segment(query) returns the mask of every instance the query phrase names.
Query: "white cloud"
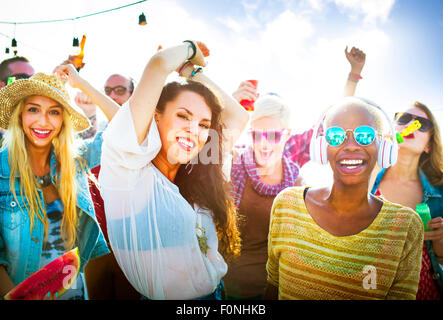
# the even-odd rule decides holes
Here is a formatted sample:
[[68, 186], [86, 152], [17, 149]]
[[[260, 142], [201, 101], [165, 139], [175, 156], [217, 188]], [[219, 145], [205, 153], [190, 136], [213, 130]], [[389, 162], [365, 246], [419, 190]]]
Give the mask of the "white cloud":
[[[325, 107], [341, 96], [349, 67], [344, 55], [345, 45], [360, 47], [368, 53], [368, 63], [372, 73], [380, 69], [377, 65], [383, 66], [384, 54], [390, 46], [390, 40], [386, 33], [376, 27], [356, 28], [349, 32], [332, 37], [325, 37], [315, 26], [310, 15], [305, 14], [301, 15], [290, 10], [286, 10], [267, 23], [253, 35], [245, 34], [226, 35], [226, 43], [217, 43], [208, 71], [229, 89], [233, 91], [242, 80], [254, 78], [259, 80], [259, 90], [262, 94], [268, 92], [276, 92], [283, 96], [293, 109], [293, 119], [292, 123], [295, 130], [304, 130], [311, 126]], [[370, 92], [371, 88], [365, 85], [358, 92]]]
[[352, 16], [359, 15], [361, 14], [365, 16], [365, 22], [375, 22], [380, 19], [383, 23], [388, 18], [391, 11], [395, 3], [395, 0], [332, 0], [338, 7], [349, 11]]

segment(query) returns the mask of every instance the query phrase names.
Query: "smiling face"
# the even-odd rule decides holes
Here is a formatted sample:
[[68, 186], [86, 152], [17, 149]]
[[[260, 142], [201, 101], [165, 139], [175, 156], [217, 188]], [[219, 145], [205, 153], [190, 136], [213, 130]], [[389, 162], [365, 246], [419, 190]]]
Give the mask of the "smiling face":
[[[279, 117], [277, 116], [265, 116], [257, 119], [251, 122], [251, 128], [250, 128], [253, 145], [254, 154], [257, 166], [264, 168], [269, 168], [274, 166], [279, 162], [281, 162], [285, 144], [289, 137], [289, 133], [283, 126]], [[257, 136], [258, 140], [254, 139], [253, 135]], [[281, 134], [280, 141], [277, 135]]]
[[364, 107], [356, 105], [347, 105], [338, 108], [337, 110], [328, 116], [325, 129], [336, 126], [342, 128], [346, 131], [347, 137], [341, 145], [333, 147], [329, 145], [327, 147], [327, 156], [334, 175], [334, 182], [339, 182], [348, 185], [363, 183], [368, 183], [372, 171], [377, 161], [378, 147], [378, 141], [377, 139], [369, 145], [365, 146], [359, 145], [355, 140], [352, 131], [359, 126], [369, 126], [376, 129], [376, 118], [368, 112]]
[[[412, 134], [404, 137], [404, 142], [399, 145], [399, 153], [406, 152], [415, 154], [420, 155], [424, 152], [429, 152], [430, 130], [423, 132], [419, 130], [415, 130]], [[413, 115], [428, 119], [428, 117], [426, 113], [417, 107], [413, 107], [405, 111], [405, 112], [409, 113]], [[411, 122], [403, 125], [396, 124], [394, 129], [398, 132], [402, 132], [406, 127], [412, 123], [413, 119], [412, 118]]]
[[187, 163], [199, 153], [208, 139], [211, 122], [212, 112], [202, 96], [191, 91], [185, 90], [178, 94], [176, 98], [166, 103], [165, 110], [161, 113], [156, 112], [155, 117], [158, 127], [162, 144], [161, 152], [171, 164], [183, 164]]
[[61, 105], [53, 99], [43, 96], [33, 96], [26, 98], [21, 116], [22, 126], [27, 142], [36, 148], [50, 148], [53, 139], [59, 135], [63, 122], [63, 109]]

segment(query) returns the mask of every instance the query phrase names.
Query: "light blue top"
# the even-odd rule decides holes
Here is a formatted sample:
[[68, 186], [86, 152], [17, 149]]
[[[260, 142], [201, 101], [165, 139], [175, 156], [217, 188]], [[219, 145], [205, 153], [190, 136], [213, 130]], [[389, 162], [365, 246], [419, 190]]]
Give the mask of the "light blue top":
[[[43, 224], [38, 218], [34, 219], [34, 226], [31, 234], [29, 215], [27, 211], [27, 201], [20, 196], [20, 180], [17, 175], [15, 184], [17, 200], [13, 196], [9, 188], [10, 171], [7, 145], [0, 149], [0, 262], [5, 268], [15, 286], [34, 273], [39, 270], [43, 244], [44, 231]], [[89, 189], [87, 174], [77, 162], [76, 182], [78, 187], [77, 196], [77, 206], [79, 210], [77, 241], [81, 259], [80, 272], [82, 272], [88, 260], [109, 253], [107, 245], [94, 214], [94, 208]], [[102, 133], [100, 133], [93, 140], [85, 141], [79, 155], [85, 159], [89, 169], [98, 165], [100, 161], [102, 141]], [[54, 184], [57, 167], [55, 156], [52, 151], [50, 162], [51, 167], [50, 172], [51, 178]], [[44, 204], [43, 191], [37, 189], [43, 208]]]

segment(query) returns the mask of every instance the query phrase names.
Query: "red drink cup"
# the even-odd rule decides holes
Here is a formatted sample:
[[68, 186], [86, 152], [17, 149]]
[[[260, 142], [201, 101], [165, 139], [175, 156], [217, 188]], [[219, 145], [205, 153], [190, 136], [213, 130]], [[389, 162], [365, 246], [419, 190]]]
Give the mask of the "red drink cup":
[[[254, 101], [250, 100], [249, 100], [244, 99], [240, 101], [240, 104], [248, 111], [254, 111]], [[257, 91], [258, 81], [258, 80], [245, 80], [248, 82], [252, 84]]]

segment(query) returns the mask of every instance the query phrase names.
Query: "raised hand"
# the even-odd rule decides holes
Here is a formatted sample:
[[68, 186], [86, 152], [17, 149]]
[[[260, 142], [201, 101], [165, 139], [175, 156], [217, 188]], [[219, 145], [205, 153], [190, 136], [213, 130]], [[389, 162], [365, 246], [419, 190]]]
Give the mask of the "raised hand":
[[366, 54], [361, 50], [357, 48], [353, 47], [352, 47], [350, 51], [348, 51], [348, 46], [346, 46], [345, 51], [345, 55], [351, 66], [351, 73], [360, 74], [365, 64]]
[[[192, 72], [193, 71], [195, 66], [194, 65], [191, 61], [186, 61], [182, 64], [181, 64], [179, 68], [177, 68], [176, 72], [178, 72], [180, 76], [189, 77]], [[210, 52], [206, 45], [202, 42], [195, 41], [194, 43], [196, 43], [203, 57], [208, 57], [210, 54]], [[191, 60], [194, 61], [195, 57]]]
[[236, 91], [234, 91], [232, 95], [237, 102], [244, 100], [254, 101], [258, 98], [259, 94], [257, 93], [257, 89], [251, 83], [247, 81], [242, 81]]
[[210, 54], [210, 52], [206, 45], [202, 42], [197, 41], [197, 44], [202, 53], [204, 57], [208, 57]]
[[84, 112], [87, 117], [90, 117], [96, 114], [96, 106], [93, 102], [86, 94], [82, 92], [78, 92], [75, 97], [74, 100], [77, 106], [79, 106]]
[[80, 83], [83, 79], [79, 76], [79, 74], [75, 68], [72, 64], [63, 64], [56, 67], [53, 72], [54, 73], [58, 74], [61, 79], [64, 80], [68, 81], [69, 85], [74, 88], [79, 88], [80, 84]]
[[196, 46], [196, 53], [195, 55], [190, 61], [192, 64], [204, 67], [208, 64], [207, 63], [204, 58], [209, 56], [210, 52], [206, 45], [202, 42], [197, 41], [193, 41], [193, 42]]

